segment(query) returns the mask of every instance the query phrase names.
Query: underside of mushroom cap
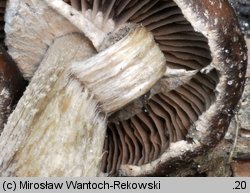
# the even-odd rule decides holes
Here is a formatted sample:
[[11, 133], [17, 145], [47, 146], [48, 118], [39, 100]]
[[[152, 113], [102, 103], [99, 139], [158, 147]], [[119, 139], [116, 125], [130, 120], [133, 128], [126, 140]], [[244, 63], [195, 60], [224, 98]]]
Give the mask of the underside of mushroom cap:
[[[179, 160], [188, 160], [188, 152], [192, 155], [205, 150], [203, 146], [214, 146], [224, 134], [233, 114], [233, 110], [241, 93], [244, 81], [244, 67], [246, 60], [239, 61], [239, 58], [230, 57], [228, 51], [232, 54], [232, 50], [226, 49], [242, 49], [241, 58], [244, 53], [244, 45], [236, 26], [233, 39], [224, 36], [227, 43], [234, 43], [235, 48], [221, 43], [220, 30], [227, 32], [223, 27], [225, 21], [235, 20], [232, 16], [232, 11], [226, 2], [210, 3], [207, 0], [204, 4], [191, 1], [175, 1], [167, 0], [165, 1], [85, 1], [83, 4], [78, 1], [67, 1], [77, 10], [88, 11], [95, 15], [103, 15], [104, 21], [112, 19], [116, 26], [128, 22], [141, 24], [153, 33], [156, 41], [165, 55], [167, 61], [166, 65], [171, 70], [184, 69], [188, 71], [195, 70], [199, 71], [186, 82], [179, 79], [168, 77], [159, 83], [161, 90], [153, 94], [149, 93], [114, 115], [110, 119], [104, 149], [102, 171], [111, 175], [117, 175], [122, 166], [121, 175], [167, 175], [168, 166], [173, 167]], [[235, 86], [234, 95], [225, 106], [223, 99], [227, 94], [226, 85], [231, 86]], [[233, 69], [236, 76], [237, 85], [226, 81], [230, 76], [228, 69]], [[213, 8], [218, 12], [225, 8], [229, 13], [222, 16], [224, 21], [220, 21], [220, 16], [212, 13]], [[188, 144], [187, 139], [192, 139], [194, 143]], [[203, 11], [199, 11], [195, 4], [199, 6]], [[213, 133], [217, 133], [215, 138], [211, 137]], [[152, 92], [158, 89], [153, 87]]]
[[[244, 42], [240, 34], [238, 26], [232, 11], [228, 4], [224, 2], [214, 2], [206, 1], [202, 2], [175, 0], [139, 1], [115, 1], [83, 1], [71, 0], [66, 2], [77, 10], [89, 15], [88, 17], [96, 18], [96, 23], [104, 32], [107, 22], [114, 24], [114, 29], [128, 22], [141, 24], [153, 33], [155, 39], [167, 59], [166, 65], [169, 72], [149, 93], [110, 117], [104, 149], [104, 154], [102, 166], [102, 171], [111, 175], [117, 175], [120, 170], [120, 175], [167, 175], [170, 170], [182, 160], [189, 160], [189, 156], [205, 151], [205, 147], [212, 147], [221, 139], [227, 128], [243, 87], [246, 60]], [[187, 72], [196, 71], [197, 73], [188, 75], [181, 78], [171, 77], [171, 72], [179, 70], [183, 68]], [[227, 21], [234, 25], [234, 31], [230, 34]], [[228, 97], [227, 89], [232, 89], [234, 96]], [[228, 100], [225, 105], [225, 95]], [[194, 142], [189, 144], [189, 140]], [[231, 39], [227, 37], [232, 35]], [[239, 53], [240, 57], [236, 58]]]
[[[242, 93], [246, 68], [246, 48], [238, 25], [231, 8], [226, 1], [212, 1], [206, 0], [198, 2], [194, 0], [157, 0], [153, 1], [147, 0], [65, 0], [65, 6], [72, 11], [68, 18], [59, 14], [52, 8], [47, 7], [45, 2], [25, 0], [18, 2], [22, 9], [18, 11], [14, 11], [7, 16], [7, 37], [6, 42], [14, 59], [18, 62], [26, 77], [31, 77], [43, 55], [55, 37], [75, 31], [87, 30], [79, 27], [76, 22], [71, 22], [76, 12], [80, 13], [91, 22], [98, 32], [106, 35], [115, 31], [127, 23], [136, 23], [142, 25], [153, 34], [155, 39], [165, 56], [167, 69], [166, 74], [150, 92], [114, 114], [109, 119], [108, 130], [103, 152], [102, 171], [108, 175], [140, 176], [145, 175], [168, 175], [180, 163], [189, 161], [192, 157], [204, 152], [217, 144], [219, 140], [223, 137], [233, 115], [235, 107]], [[34, 30], [28, 27], [24, 30], [27, 36], [18, 42], [10, 38], [18, 32], [9, 28], [13, 20], [11, 15], [36, 8], [39, 4], [41, 12], [32, 20], [34, 25], [40, 20], [39, 16], [44, 16], [44, 12], [50, 13], [51, 19], [47, 17], [40, 27]], [[30, 56], [16, 44], [21, 43], [28, 51], [30, 45], [25, 42], [31, 38], [40, 39], [34, 46], [39, 48], [35, 51], [31, 50], [35, 55]], [[9, 5], [9, 9], [15, 7], [14, 0]], [[27, 63], [35, 67], [26, 68]], [[41, 38], [41, 35], [44, 30], [45, 35]], [[20, 30], [25, 22], [20, 24]], [[61, 25], [56, 25], [58, 20]]]

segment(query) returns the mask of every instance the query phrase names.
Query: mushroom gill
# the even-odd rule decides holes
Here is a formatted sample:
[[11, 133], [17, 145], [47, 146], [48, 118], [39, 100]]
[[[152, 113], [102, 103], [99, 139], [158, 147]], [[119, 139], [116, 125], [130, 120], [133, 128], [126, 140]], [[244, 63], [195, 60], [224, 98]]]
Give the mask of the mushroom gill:
[[[204, 73], [198, 72], [186, 81], [182, 81], [182, 79], [167, 77], [162, 79], [156, 87], [161, 87], [161, 90], [152, 88], [152, 92], [142, 97], [118, 112], [114, 113], [109, 120], [107, 135], [104, 146], [104, 154], [102, 162], [102, 171], [111, 175], [117, 175], [121, 165], [130, 164], [139, 166], [150, 162], [157, 159], [169, 147], [171, 143], [186, 139], [189, 128], [196, 121], [202, 113], [208, 109], [215, 99], [215, 93], [214, 91], [218, 81], [218, 75], [214, 69], [210, 73]], [[112, 20], [116, 26], [122, 25], [127, 22], [141, 24], [153, 33], [155, 40], [159, 45], [167, 60], [166, 65], [168, 69], [173, 70], [185, 69], [187, 72], [195, 70], [200, 71], [211, 63], [211, 55], [207, 39], [200, 33], [196, 32], [192, 26], [184, 17], [181, 10], [173, 0], [165, 0], [147, 1], [143, 0], [132, 1], [126, 0], [100, 1], [96, 0], [90, 1], [82, 1], [72, 0], [66, 2], [76, 9], [91, 12], [94, 19], [99, 15], [103, 15], [103, 26], [106, 20]]]

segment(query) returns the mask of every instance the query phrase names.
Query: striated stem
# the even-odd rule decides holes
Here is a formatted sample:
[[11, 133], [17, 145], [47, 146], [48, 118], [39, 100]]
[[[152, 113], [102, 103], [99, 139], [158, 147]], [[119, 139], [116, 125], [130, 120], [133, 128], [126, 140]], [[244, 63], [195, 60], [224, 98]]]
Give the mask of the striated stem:
[[[130, 102], [149, 91], [164, 74], [166, 68], [165, 63], [165, 57], [155, 42], [152, 33], [147, 32], [145, 28], [136, 26], [131, 29], [127, 36], [105, 50], [85, 61], [73, 63], [71, 67], [71, 71], [79, 81], [83, 83], [94, 95], [101, 105], [102, 110], [109, 113], [121, 108]], [[112, 41], [110, 37], [108, 42]]]

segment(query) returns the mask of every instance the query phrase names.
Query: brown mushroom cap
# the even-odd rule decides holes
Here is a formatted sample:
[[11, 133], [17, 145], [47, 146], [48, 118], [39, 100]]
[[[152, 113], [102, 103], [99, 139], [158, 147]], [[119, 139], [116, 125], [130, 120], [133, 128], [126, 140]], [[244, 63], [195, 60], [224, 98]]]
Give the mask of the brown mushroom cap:
[[12, 111], [20, 97], [21, 97], [24, 90], [26, 86], [26, 84], [20, 72], [15, 63], [10, 57], [3, 47], [4, 46], [0, 46], [0, 135], [2, 131], [4, 126], [4, 125], [7, 121], [8, 117]]

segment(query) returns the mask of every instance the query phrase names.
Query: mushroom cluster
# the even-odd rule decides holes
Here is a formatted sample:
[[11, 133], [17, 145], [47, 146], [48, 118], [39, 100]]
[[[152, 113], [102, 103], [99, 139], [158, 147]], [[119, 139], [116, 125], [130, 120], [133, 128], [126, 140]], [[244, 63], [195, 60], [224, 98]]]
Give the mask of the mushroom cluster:
[[[53, 52], [58, 53], [58, 58], [63, 56], [63, 41], [70, 41], [71, 36], [74, 43], [80, 42], [87, 47], [86, 51], [81, 45], [82, 53], [92, 50], [87, 59], [78, 55], [78, 47], [65, 42], [66, 48], [72, 55], [64, 61], [62, 66], [66, 69], [69, 64], [73, 64], [70, 68], [73, 79], [80, 80], [82, 87], [92, 92], [97, 108], [107, 117], [103, 141], [98, 147], [102, 155], [97, 164], [98, 170], [97, 175], [120, 176], [167, 176], [180, 164], [189, 162], [192, 158], [205, 152], [216, 145], [223, 138], [243, 90], [245, 78], [247, 58], [245, 42], [232, 9], [227, 1], [207, 0], [200, 2], [193, 0], [157, 0], [153, 1], [145, 0], [43, 0], [9, 0], [6, 12], [5, 21], [6, 43], [9, 53], [16, 62], [24, 77], [31, 81], [24, 96], [11, 117], [0, 140], [9, 133], [17, 114], [27, 101], [28, 95], [38, 91], [33, 88], [38, 85], [42, 87], [48, 84], [38, 83], [40, 78], [45, 82], [46, 77], [40, 74], [47, 74], [47, 78], [53, 74], [53, 64], [56, 77], [50, 84], [45, 94], [56, 98], [63, 89], [58, 89], [56, 82], [60, 80], [65, 86], [61, 87], [73, 92], [66, 83], [68, 75], [65, 70], [59, 71], [60, 66], [53, 59]], [[39, 128], [32, 128], [35, 133], [24, 135], [19, 138], [22, 150], [17, 153], [5, 150], [2, 155], [12, 155], [1, 162], [0, 175], [17, 175], [17, 170], [21, 165], [25, 165], [25, 161], [19, 162], [19, 158], [24, 160], [26, 151], [24, 147], [29, 148], [36, 139], [29, 137], [38, 133]], [[138, 41], [143, 41], [142, 34], [147, 34], [144, 30], [151, 34], [155, 43], [148, 39], [153, 50], [159, 47], [164, 56], [161, 61], [161, 54], [157, 52], [157, 59], [151, 59], [144, 53], [152, 53]], [[118, 64], [118, 56], [122, 63], [130, 61], [135, 70], [142, 72], [140, 76], [147, 74], [147, 78], [137, 79], [133, 71], [128, 71], [129, 80], [126, 73], [127, 67], [122, 68]], [[43, 108], [42, 103], [36, 107], [30, 126], [39, 126], [36, 120], [44, 116], [39, 108]], [[53, 172], [48, 174], [36, 172], [31, 171], [24, 175], [79, 175], [79, 173]], [[143, 85], [143, 81], [147, 83], [142, 92], [134, 89], [139, 84]], [[68, 34], [80, 34], [84, 36], [84, 41]], [[141, 61], [133, 59], [133, 54], [137, 50]], [[120, 76], [113, 75], [118, 69], [127, 76]], [[8, 146], [7, 138], [5, 139], [0, 149]], [[127, 42], [126, 49], [120, 48], [121, 42]], [[77, 161], [84, 165], [84, 159], [79, 161], [79, 156], [76, 152]], [[22, 124], [23, 131], [30, 132]], [[115, 97], [110, 96], [109, 92], [114, 92]], [[133, 35], [136, 39], [128, 36], [135, 33], [139, 35]], [[137, 49], [139, 44], [144, 52]], [[73, 49], [77, 54], [74, 60]], [[50, 86], [55, 90], [50, 92]], [[75, 156], [70, 153], [71, 159]], [[159, 65], [164, 61], [164, 66]], [[133, 81], [130, 85], [128, 80]], [[21, 148], [17, 145], [15, 149]]]

